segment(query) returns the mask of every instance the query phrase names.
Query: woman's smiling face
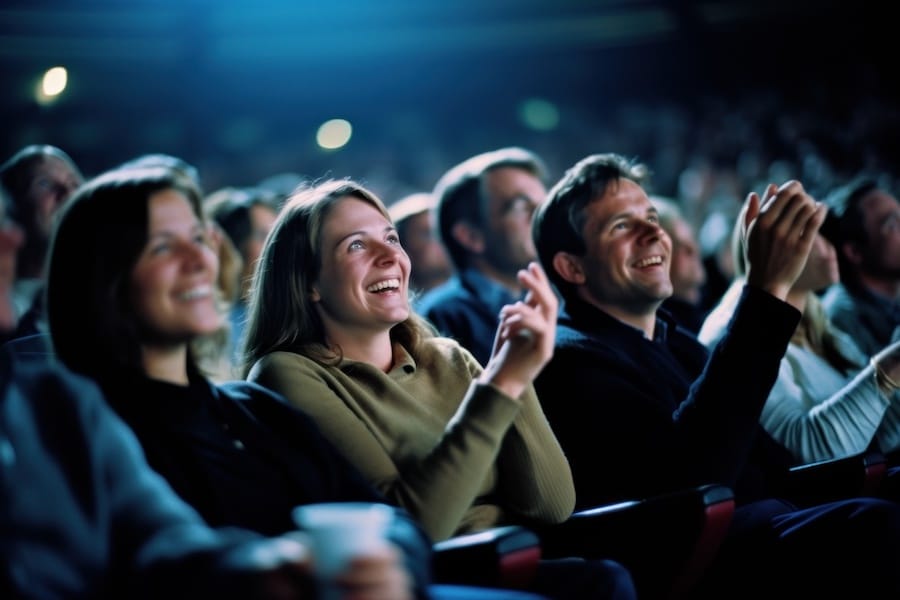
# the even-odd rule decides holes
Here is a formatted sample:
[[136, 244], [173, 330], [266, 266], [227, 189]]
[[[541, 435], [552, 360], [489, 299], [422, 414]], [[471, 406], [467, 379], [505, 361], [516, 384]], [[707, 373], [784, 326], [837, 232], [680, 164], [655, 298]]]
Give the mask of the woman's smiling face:
[[371, 204], [356, 197], [348, 196], [338, 201], [325, 218], [321, 234], [321, 268], [319, 280], [313, 286], [312, 298], [325, 325], [326, 333], [354, 330], [385, 331], [409, 317], [408, 285], [410, 261], [400, 242], [397, 232], [390, 220]]
[[169, 189], [154, 193], [149, 200], [149, 225], [148, 240], [131, 273], [130, 286], [131, 305], [141, 322], [150, 342], [185, 342], [196, 336], [211, 333], [221, 325], [222, 317], [216, 305], [215, 282], [218, 266], [217, 258], [209, 243], [208, 230], [195, 214], [187, 198], [180, 191]]

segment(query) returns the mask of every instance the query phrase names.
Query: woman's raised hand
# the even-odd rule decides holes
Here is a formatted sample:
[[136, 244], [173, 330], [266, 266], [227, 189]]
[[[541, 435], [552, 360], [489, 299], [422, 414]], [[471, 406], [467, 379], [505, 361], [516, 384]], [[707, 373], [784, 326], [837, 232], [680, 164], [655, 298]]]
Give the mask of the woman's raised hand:
[[517, 398], [539, 373], [553, 355], [558, 307], [558, 300], [546, 275], [539, 265], [533, 262], [525, 269], [519, 271], [517, 275], [519, 281], [527, 291], [525, 300], [504, 306], [500, 315], [500, 323], [496, 334], [492, 356], [479, 380], [496, 386], [511, 397]]

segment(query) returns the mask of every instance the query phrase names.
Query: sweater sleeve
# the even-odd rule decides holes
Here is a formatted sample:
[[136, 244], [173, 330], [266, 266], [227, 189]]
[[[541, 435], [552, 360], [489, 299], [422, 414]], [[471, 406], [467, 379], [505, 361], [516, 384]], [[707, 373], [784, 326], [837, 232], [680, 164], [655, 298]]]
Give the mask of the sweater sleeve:
[[868, 447], [881, 423], [890, 402], [878, 389], [871, 366], [864, 369], [853, 378], [842, 388], [822, 402], [817, 402], [797, 380], [791, 358], [785, 357], [782, 362], [778, 377], [761, 414], [761, 423], [774, 439], [786, 447], [800, 464], [840, 457], [864, 451]]
[[722, 338], [713, 348], [703, 372], [692, 384], [688, 398], [678, 408], [674, 416], [678, 423], [694, 421], [695, 413], [702, 413], [700, 420], [708, 437], [703, 447], [719, 449], [719, 463], [723, 473], [731, 471], [725, 481], [732, 480], [743, 467], [758, 426], [760, 413], [777, 378], [780, 364], [800, 317], [799, 311], [762, 290], [744, 285], [738, 306]]
[[505, 501], [517, 513], [540, 521], [560, 522], [569, 517], [575, 505], [575, 487], [569, 463], [541, 407], [533, 387], [529, 386], [521, 398], [523, 406], [504, 442], [500, 458], [500, 491]]

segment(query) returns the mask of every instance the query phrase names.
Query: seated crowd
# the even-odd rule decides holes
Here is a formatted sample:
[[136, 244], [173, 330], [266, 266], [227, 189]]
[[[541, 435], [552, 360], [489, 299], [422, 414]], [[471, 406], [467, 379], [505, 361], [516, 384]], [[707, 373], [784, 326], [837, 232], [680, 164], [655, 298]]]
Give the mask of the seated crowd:
[[[799, 505], [779, 485], [791, 466], [871, 451], [900, 453], [900, 201], [877, 179], [852, 180], [818, 202], [798, 180], [779, 181], [749, 193], [732, 227], [736, 277], [712, 311], [699, 304], [705, 277], [693, 231], [674, 201], [652, 195], [648, 166], [614, 153], [585, 156], [553, 181], [542, 158], [524, 148], [508, 147], [477, 154], [448, 169], [431, 190], [390, 203], [351, 178], [303, 182], [285, 196], [260, 188], [227, 188], [205, 195], [192, 165], [166, 154], [136, 157], [88, 178], [60, 148], [30, 145], [0, 166], [0, 450], [5, 537], [0, 596], [72, 597], [220, 595], [225, 597], [318, 598], [315, 559], [290, 516], [298, 505], [331, 501], [390, 504], [394, 515], [383, 551], [349, 563], [338, 582], [345, 598], [645, 598], [657, 595], [653, 564], [633, 566], [606, 543], [560, 543], [575, 512], [713, 483], [733, 489], [737, 506], [726, 536], [688, 596], [695, 598], [822, 595], [900, 598], [900, 504], [887, 493]], [[525, 590], [435, 584], [431, 575], [433, 544], [508, 524], [535, 531], [547, 549]]]

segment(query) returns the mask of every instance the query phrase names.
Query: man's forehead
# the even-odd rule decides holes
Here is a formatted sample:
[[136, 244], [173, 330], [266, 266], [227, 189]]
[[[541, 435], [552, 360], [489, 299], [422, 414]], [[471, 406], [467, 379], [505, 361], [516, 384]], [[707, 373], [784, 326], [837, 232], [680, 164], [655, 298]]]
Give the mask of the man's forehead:
[[35, 176], [44, 175], [49, 175], [61, 177], [68, 177], [79, 178], [75, 170], [62, 159], [52, 156], [48, 156], [43, 160], [36, 164], [33, 172]]
[[539, 177], [534, 173], [528, 169], [522, 166], [502, 166], [490, 170], [485, 173], [482, 178], [483, 186], [494, 194], [514, 192], [526, 188], [530, 190], [544, 190], [545, 186]]
[[610, 181], [604, 189], [598, 191], [588, 206], [595, 204], [614, 212], [624, 210], [636, 212], [641, 214], [658, 212], [646, 192], [638, 183], [625, 179]]
[[864, 211], [887, 210], [894, 209], [900, 206], [900, 201], [889, 193], [883, 190], [875, 189], [865, 195], [861, 202], [861, 206]]

